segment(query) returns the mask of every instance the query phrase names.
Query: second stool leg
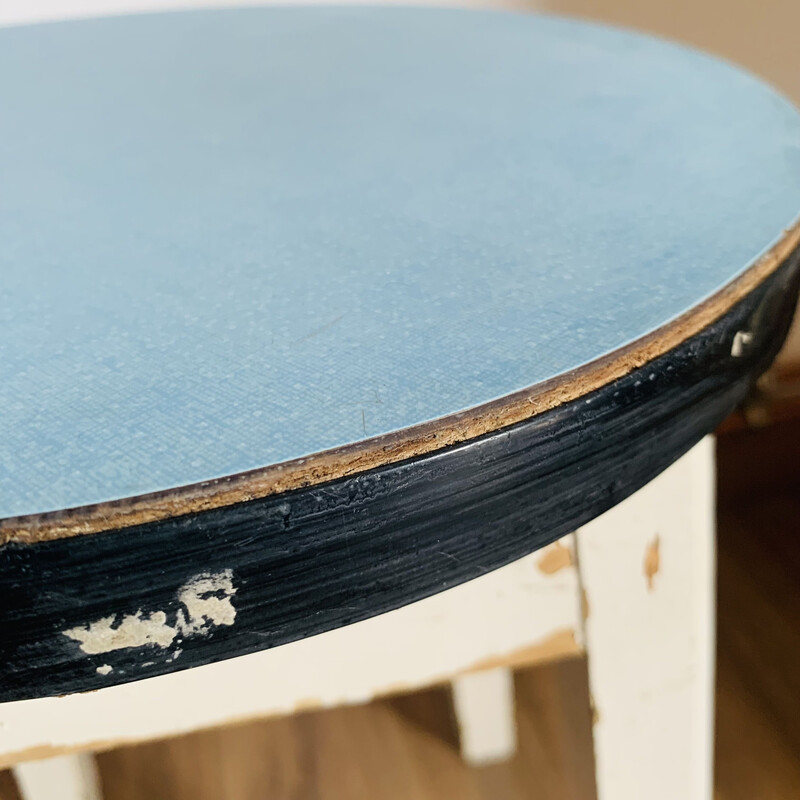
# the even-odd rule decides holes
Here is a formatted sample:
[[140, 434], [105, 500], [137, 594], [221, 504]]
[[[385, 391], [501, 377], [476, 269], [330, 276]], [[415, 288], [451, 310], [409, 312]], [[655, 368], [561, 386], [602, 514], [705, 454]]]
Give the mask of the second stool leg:
[[713, 772], [714, 614], [715, 561], [713, 440], [709, 436], [647, 486], [576, 533], [580, 577], [586, 598], [585, 638], [591, 691], [595, 710], [594, 738], [598, 800], [711, 800]]
[[102, 800], [99, 778], [93, 754], [89, 753], [81, 753], [61, 756], [18, 764], [13, 767], [13, 772], [22, 800]]
[[478, 766], [505, 760], [513, 756], [516, 750], [516, 734], [513, 676], [511, 669], [501, 667], [462, 675], [452, 681], [452, 689], [454, 708], [458, 723], [462, 756], [468, 764]]

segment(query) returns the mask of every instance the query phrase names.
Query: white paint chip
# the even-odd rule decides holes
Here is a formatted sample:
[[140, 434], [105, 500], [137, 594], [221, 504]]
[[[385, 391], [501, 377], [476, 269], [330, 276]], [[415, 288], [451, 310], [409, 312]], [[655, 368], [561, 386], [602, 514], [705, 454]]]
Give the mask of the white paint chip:
[[[214, 574], [206, 573], [199, 574], [178, 589], [176, 600], [179, 604], [174, 623], [170, 625], [165, 611], [157, 610], [144, 614], [140, 608], [135, 614], [107, 616], [85, 626], [80, 626], [63, 631], [63, 635], [80, 643], [81, 650], [88, 654], [98, 654], [123, 649], [154, 645], [166, 650], [177, 638], [208, 634], [214, 627], [234, 625], [236, 613], [230, 598], [237, 592], [233, 584], [231, 569]], [[105, 664], [96, 670], [101, 674], [108, 674], [112, 668]]]
[[178, 632], [183, 635], [207, 632], [209, 626], [232, 626], [235, 620], [236, 613], [230, 599], [236, 591], [232, 582], [232, 574], [230, 569], [220, 573], [199, 575], [179, 589], [178, 600], [186, 609], [186, 618], [182, 611], [178, 611]]
[[64, 635], [81, 643], [81, 648], [85, 653], [92, 654], [106, 653], [116, 650], [153, 644], [164, 648], [170, 645], [176, 634], [176, 630], [167, 625], [167, 617], [163, 611], [158, 611], [146, 616], [139, 610], [136, 614], [123, 616], [120, 622], [117, 615], [106, 617], [89, 624], [85, 627], [78, 627], [64, 631]]
[[753, 338], [753, 333], [746, 331], [737, 331], [734, 336], [731, 351], [731, 357], [740, 357], [744, 354], [745, 348], [749, 345]]
[[96, 668], [97, 673], [104, 676], [109, 674], [114, 670], [108, 663]]

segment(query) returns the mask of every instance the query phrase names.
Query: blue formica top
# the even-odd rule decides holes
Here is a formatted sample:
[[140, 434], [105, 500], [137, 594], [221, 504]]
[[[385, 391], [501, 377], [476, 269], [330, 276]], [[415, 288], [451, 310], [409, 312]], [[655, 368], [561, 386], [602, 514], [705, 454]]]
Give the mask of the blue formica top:
[[800, 213], [800, 116], [786, 101], [747, 73], [693, 51], [643, 36], [574, 21], [512, 13], [394, 8], [276, 7], [144, 15], [45, 24], [0, 30], [0, 517], [48, 511], [158, 491], [281, 462], [421, 423], [504, 396], [592, 361], [664, 325], [735, 278], [778, 238]]

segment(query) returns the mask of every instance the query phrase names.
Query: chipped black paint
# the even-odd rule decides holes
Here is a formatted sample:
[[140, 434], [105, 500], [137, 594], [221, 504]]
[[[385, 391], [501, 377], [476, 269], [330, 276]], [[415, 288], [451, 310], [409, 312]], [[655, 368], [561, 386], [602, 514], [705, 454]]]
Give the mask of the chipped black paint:
[[[0, 641], [0, 700], [10, 700], [86, 690], [170, 672], [280, 645], [384, 612], [479, 576], [547, 544], [608, 509], [654, 477], [713, 428], [742, 400], [752, 379], [769, 364], [788, 328], [797, 292], [797, 255], [717, 322], [671, 352], [586, 397], [484, 437], [431, 454], [311, 488], [126, 529], [30, 545], [8, 544], [0, 553]], [[89, 656], [64, 631], [105, 617], [163, 612], [173, 622], [181, 610], [177, 589], [199, 574], [233, 570], [235, 624], [209, 628], [208, 634], [177, 640], [165, 648], [152, 644]], [[753, 334], [737, 357], [730, 352], [738, 330]]]

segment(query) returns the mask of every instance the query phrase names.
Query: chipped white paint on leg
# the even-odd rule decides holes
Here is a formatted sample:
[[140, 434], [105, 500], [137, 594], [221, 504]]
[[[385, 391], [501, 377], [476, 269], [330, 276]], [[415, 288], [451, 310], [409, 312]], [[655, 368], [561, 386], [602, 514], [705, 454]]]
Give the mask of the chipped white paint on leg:
[[513, 675], [510, 669], [499, 667], [467, 674], [456, 678], [452, 683], [453, 706], [458, 723], [462, 756], [467, 763], [476, 766], [499, 762], [511, 758], [516, 750], [516, 726], [515, 717]]
[[17, 765], [12, 769], [22, 800], [102, 800], [99, 778], [93, 754], [87, 753], [62, 756]]
[[[216, 626], [229, 626], [234, 624], [236, 612], [231, 599], [236, 591], [230, 569], [214, 574], [204, 573], [196, 576], [178, 589], [176, 598], [179, 606], [174, 613], [174, 621], [170, 621], [165, 610], [157, 610], [144, 614], [140, 608], [135, 614], [108, 616], [85, 625], [63, 631], [64, 636], [80, 643], [81, 650], [88, 654], [100, 654], [122, 649], [154, 645], [164, 649], [188, 636], [205, 635]], [[110, 674], [112, 670], [107, 664], [97, 668], [97, 672], [102, 675]]]
[[712, 752], [715, 558], [714, 553], [714, 486], [713, 439], [708, 437], [659, 477], [623, 503], [581, 529], [576, 535], [581, 579], [588, 601], [585, 636], [595, 717], [594, 733], [599, 800], [675, 800], [709, 800], [712, 795]]

